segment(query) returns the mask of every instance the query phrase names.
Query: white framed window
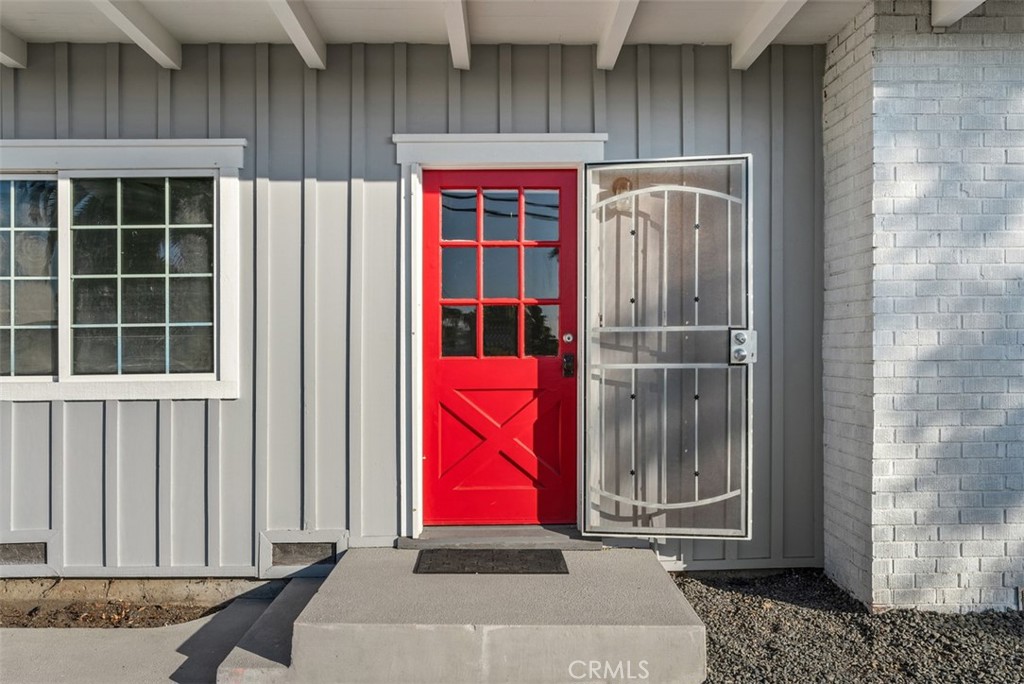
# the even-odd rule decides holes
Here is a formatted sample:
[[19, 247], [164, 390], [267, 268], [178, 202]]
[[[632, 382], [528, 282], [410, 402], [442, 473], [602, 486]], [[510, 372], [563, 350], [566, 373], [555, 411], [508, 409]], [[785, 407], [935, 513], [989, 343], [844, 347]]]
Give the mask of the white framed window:
[[239, 267], [239, 215], [238, 170], [242, 165], [243, 140], [69, 141], [0, 141], [0, 399], [27, 400], [61, 399], [234, 398], [238, 396]]

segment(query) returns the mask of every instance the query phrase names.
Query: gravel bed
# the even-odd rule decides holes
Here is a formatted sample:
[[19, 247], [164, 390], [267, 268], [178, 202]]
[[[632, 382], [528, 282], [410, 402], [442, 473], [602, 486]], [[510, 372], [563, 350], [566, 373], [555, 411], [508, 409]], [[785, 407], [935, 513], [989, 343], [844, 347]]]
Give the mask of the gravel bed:
[[1015, 611], [944, 614], [902, 609], [873, 615], [830, 581], [820, 570], [796, 570], [758, 576], [736, 573], [703, 573], [677, 576], [675, 580], [707, 627], [708, 684], [735, 682], [835, 682], [844, 684], [854, 682], [950, 682], [1010, 684], [1024, 682], [1024, 612]]

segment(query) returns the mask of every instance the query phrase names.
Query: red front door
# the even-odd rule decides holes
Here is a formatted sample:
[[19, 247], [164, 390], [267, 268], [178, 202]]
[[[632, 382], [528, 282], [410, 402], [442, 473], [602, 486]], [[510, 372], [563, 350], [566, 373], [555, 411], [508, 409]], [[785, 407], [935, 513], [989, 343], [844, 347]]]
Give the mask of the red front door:
[[571, 523], [576, 521], [576, 381], [575, 377], [577, 302], [576, 240], [577, 220], [577, 175], [575, 170], [513, 171], [429, 171], [424, 173], [424, 407], [423, 518], [426, 525]]

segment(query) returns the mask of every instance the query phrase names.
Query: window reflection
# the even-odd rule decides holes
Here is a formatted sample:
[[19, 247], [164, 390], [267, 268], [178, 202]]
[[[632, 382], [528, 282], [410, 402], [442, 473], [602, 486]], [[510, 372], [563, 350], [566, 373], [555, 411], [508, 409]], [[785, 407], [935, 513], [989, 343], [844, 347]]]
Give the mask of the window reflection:
[[476, 204], [477, 194], [475, 190], [446, 190], [441, 192], [442, 215], [441, 220], [441, 232], [443, 240], [476, 240], [477, 234], [477, 219]]
[[57, 182], [51, 179], [0, 181], [0, 375], [52, 375], [56, 373], [57, 279], [58, 252], [57, 245]]
[[476, 356], [476, 307], [472, 306], [442, 306], [441, 328], [442, 356]]
[[526, 305], [525, 310], [525, 355], [530, 356], [558, 356], [558, 335], [559, 329], [557, 305]]
[[559, 251], [557, 247], [538, 247], [534, 248], [526, 248], [524, 256], [524, 288], [526, 297], [540, 299], [556, 299], [559, 295]]
[[443, 298], [452, 299], [471, 299], [476, 297], [477, 271], [477, 265], [476, 258], [477, 252], [475, 248], [443, 248], [442, 253], [442, 287], [441, 294]]
[[526, 190], [524, 194], [524, 238], [529, 241], [557, 241], [559, 237], [558, 223], [559, 215], [559, 191], [535, 190]]
[[483, 338], [483, 352], [485, 356], [516, 356], [518, 352], [518, 306], [483, 306], [484, 325]]
[[118, 223], [117, 208], [117, 180], [112, 178], [106, 179], [87, 179], [75, 180], [73, 184], [72, 201], [72, 221], [74, 225], [101, 225], [112, 226]]
[[213, 185], [208, 178], [171, 178], [168, 182], [169, 189], [170, 223], [177, 225], [208, 225], [213, 223]]
[[483, 235], [485, 240], [518, 240], [519, 211], [518, 190], [488, 190], [483, 193], [484, 198], [483, 209]]
[[14, 189], [15, 227], [33, 227], [56, 228], [57, 224], [57, 192], [56, 183], [51, 180], [27, 180], [13, 182]]
[[498, 248], [484, 248], [484, 298], [518, 298], [518, 249], [513, 247], [509, 248], [502, 247]]

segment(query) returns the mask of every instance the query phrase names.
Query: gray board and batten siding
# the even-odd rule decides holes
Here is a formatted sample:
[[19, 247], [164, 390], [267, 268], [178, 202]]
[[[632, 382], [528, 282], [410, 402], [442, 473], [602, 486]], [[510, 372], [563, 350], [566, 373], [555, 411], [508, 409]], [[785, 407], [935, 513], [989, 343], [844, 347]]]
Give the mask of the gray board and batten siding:
[[746, 72], [730, 70], [728, 47], [626, 46], [612, 72], [596, 71], [591, 46], [474, 46], [472, 71], [454, 71], [445, 45], [331, 45], [327, 71], [309, 71], [289, 45], [185, 45], [181, 71], [163, 70], [133, 45], [32, 44], [27, 70], [0, 69], [0, 137], [5, 138], [244, 138], [248, 141], [242, 173], [241, 399], [232, 400], [0, 402], [0, 533], [6, 541], [48, 541], [48, 567], [2, 566], [73, 576], [266, 575], [259, 540], [264, 530], [277, 541], [347, 537], [349, 546], [391, 545], [400, 531], [399, 319], [400, 174], [393, 133], [608, 133], [607, 160], [748, 152], [753, 153], [755, 320], [760, 342], [754, 382], [753, 537], [750, 541], [668, 542], [659, 547], [664, 559], [693, 569], [816, 566], [822, 565], [821, 409], [822, 233], [821, 87], [824, 52], [821, 46], [773, 46]]

